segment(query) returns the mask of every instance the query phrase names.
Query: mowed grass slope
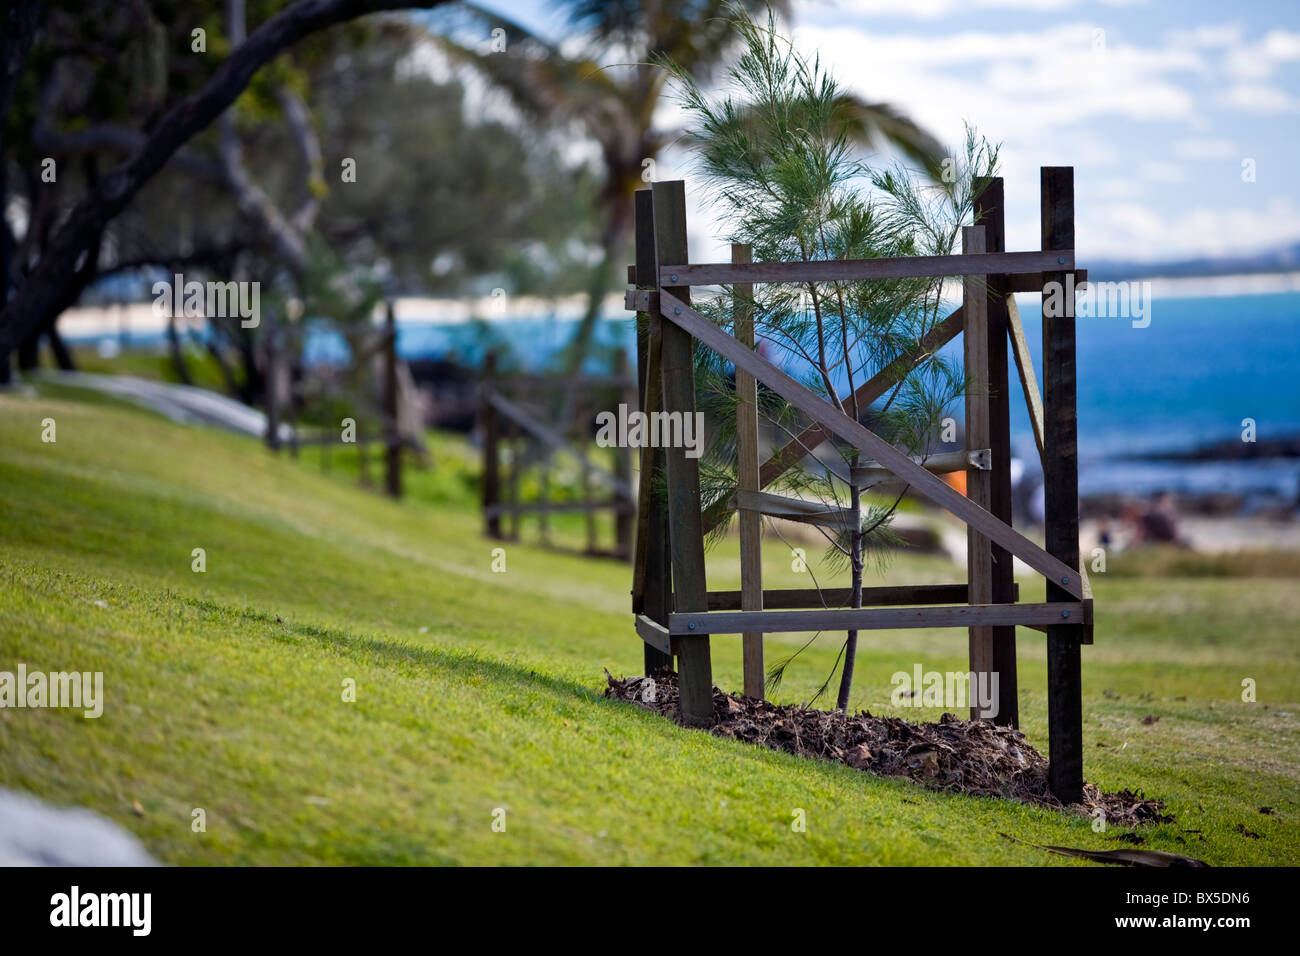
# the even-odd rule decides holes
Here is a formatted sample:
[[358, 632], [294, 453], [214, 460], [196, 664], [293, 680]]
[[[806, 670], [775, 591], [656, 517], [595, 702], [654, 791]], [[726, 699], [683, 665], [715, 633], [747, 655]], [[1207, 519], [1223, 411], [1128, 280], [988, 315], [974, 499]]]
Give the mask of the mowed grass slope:
[[[1117, 830], [1096, 833], [1086, 819], [1001, 801], [949, 795], [683, 730], [647, 713], [602, 699], [603, 672], [640, 673], [642, 652], [628, 613], [629, 568], [508, 544], [506, 574], [495, 574], [477, 515], [463, 505], [392, 502], [268, 453], [250, 440], [168, 424], [146, 413], [49, 393], [0, 396], [0, 670], [103, 671], [107, 704], [98, 721], [67, 710], [0, 710], [0, 785], [99, 811], [132, 831], [165, 863], [548, 864], [1078, 864], [1002, 839], [1000, 832], [1041, 843], [1115, 849]], [[1129, 786], [1166, 800], [1178, 822], [1144, 830], [1149, 845], [1223, 864], [1300, 862], [1297, 748], [1299, 589], [1287, 579], [1150, 580], [1096, 575], [1097, 645], [1084, 649], [1086, 774], [1109, 790]], [[886, 713], [894, 670], [964, 668], [964, 631], [864, 633], [855, 705]], [[1042, 637], [1021, 631], [1022, 726], [1038, 747], [1046, 749]], [[779, 697], [802, 701], [829, 673], [838, 642], [827, 635], [794, 664]], [[961, 572], [936, 560], [897, 560], [889, 580], [957, 580]], [[715, 681], [732, 689], [741, 683], [737, 638], [715, 638]], [[807, 586], [779, 541], [769, 546], [768, 586]], [[737, 586], [734, 541], [710, 556], [711, 588]], [[770, 642], [769, 661], [803, 643], [792, 636]], [[1258, 703], [1240, 701], [1245, 676], [1257, 680]], [[41, 420], [57, 421], [57, 443], [41, 442]], [[205, 548], [207, 573], [191, 571], [193, 548]], [[807, 832], [791, 831], [794, 809], [806, 811]], [[206, 813], [206, 832], [191, 829], [196, 807]], [[344, 681], [355, 681], [356, 703], [343, 701]], [[496, 809], [505, 809], [505, 833], [491, 827]], [[892, 711], [933, 720], [940, 711]], [[1024, 580], [1025, 595], [1041, 594], [1039, 582]]]

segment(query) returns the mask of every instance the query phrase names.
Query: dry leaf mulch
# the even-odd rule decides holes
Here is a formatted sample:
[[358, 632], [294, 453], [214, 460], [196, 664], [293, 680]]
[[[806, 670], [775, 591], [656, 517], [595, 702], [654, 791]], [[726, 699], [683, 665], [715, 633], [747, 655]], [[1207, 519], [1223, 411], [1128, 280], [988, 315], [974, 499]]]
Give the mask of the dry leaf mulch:
[[[865, 711], [849, 715], [730, 695], [713, 687], [714, 735], [728, 737], [805, 757], [834, 760], [877, 775], [907, 777], [929, 789], [1013, 799], [1033, 806], [1064, 809], [1048, 788], [1047, 758], [1035, 749], [1018, 730], [944, 714], [937, 723], [912, 723], [896, 717], [876, 717]], [[1106, 794], [1093, 784], [1085, 784], [1083, 801], [1068, 808], [1091, 818], [1099, 807], [1108, 826], [1135, 826], [1174, 821], [1161, 802], [1126, 789]], [[662, 671], [651, 682], [644, 677], [615, 678], [607, 672], [606, 697], [626, 701], [680, 723], [676, 674]]]

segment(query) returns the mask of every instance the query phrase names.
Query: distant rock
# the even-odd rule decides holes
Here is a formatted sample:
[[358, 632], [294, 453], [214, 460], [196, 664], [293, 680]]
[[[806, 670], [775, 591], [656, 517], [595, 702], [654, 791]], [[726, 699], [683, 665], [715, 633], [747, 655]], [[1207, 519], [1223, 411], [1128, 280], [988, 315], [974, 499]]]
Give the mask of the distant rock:
[[55, 808], [27, 795], [0, 788], [0, 866], [153, 866], [158, 865], [133, 835], [97, 813], [81, 808]]
[[1262, 459], [1300, 458], [1300, 435], [1247, 442], [1236, 438], [1184, 451], [1162, 452], [1133, 456], [1133, 460], [1201, 462], [1212, 461], [1232, 461]]

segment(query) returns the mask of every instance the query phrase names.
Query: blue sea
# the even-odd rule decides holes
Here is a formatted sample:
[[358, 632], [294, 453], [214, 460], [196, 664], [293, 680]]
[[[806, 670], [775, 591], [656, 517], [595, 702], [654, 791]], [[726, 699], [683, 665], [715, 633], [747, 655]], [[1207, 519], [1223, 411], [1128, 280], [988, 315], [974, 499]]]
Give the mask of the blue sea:
[[[1280, 495], [1294, 502], [1300, 495], [1300, 460], [1186, 463], [1136, 461], [1132, 457], [1154, 452], [1189, 450], [1224, 440], [1241, 440], [1244, 419], [1253, 419], [1259, 440], [1300, 434], [1300, 293], [1156, 299], [1150, 304], [1150, 325], [1136, 329], [1128, 318], [1078, 318], [1077, 329], [1080, 490], [1084, 495], [1116, 491], [1144, 493], [1167, 489], [1199, 494], [1221, 491], [1248, 495]], [[412, 324], [399, 330], [399, 347], [406, 356], [455, 353], [470, 361], [480, 361], [484, 342], [482, 330], [467, 326]], [[568, 341], [575, 322], [536, 320], [493, 329], [520, 354], [541, 365]], [[1028, 418], [1013, 369], [1012, 424], [1015, 451], [1028, 463], [1037, 461]], [[1034, 297], [1022, 297], [1021, 314], [1041, 381], [1041, 315]], [[622, 317], [605, 321], [599, 337], [635, 349], [631, 321]], [[960, 339], [948, 349], [959, 357]]]
[[[1080, 492], [1085, 495], [1117, 491], [1144, 493], [1165, 489], [1200, 494], [1221, 491], [1253, 496], [1281, 496], [1293, 502], [1300, 499], [1300, 460], [1187, 463], [1137, 461], [1133, 457], [1152, 452], [1188, 450], [1242, 436], [1243, 419], [1254, 419], [1258, 439], [1300, 435], [1300, 293], [1155, 298], [1149, 309], [1150, 325], [1136, 329], [1128, 318], [1078, 318], [1077, 327]], [[530, 367], [543, 367], [568, 342], [577, 323], [573, 320], [541, 318], [464, 324], [399, 323], [398, 348], [406, 358], [449, 356], [477, 365], [492, 342], [505, 343]], [[1013, 444], [1031, 472], [1038, 469], [1031, 431], [1013, 368], [1012, 374]], [[621, 315], [602, 321], [597, 340], [635, 352], [633, 321]], [[1041, 319], [1036, 298], [1025, 296], [1020, 311], [1041, 381]], [[336, 354], [343, 344], [326, 333], [308, 338], [309, 356], [319, 359]], [[960, 339], [948, 348], [960, 356]]]
[[[1080, 494], [1168, 489], [1197, 493], [1225, 491], [1248, 495], [1278, 493], [1293, 502], [1300, 498], [1300, 460], [1185, 463], [1133, 461], [1128, 457], [1152, 452], [1189, 450], [1222, 441], [1242, 439], [1244, 419], [1254, 420], [1258, 440], [1300, 435], [1300, 294], [1290, 293], [1223, 297], [1154, 299], [1148, 328], [1134, 328], [1129, 318], [1078, 318], [1077, 325]], [[1041, 312], [1027, 299], [1020, 311], [1041, 380]], [[1031, 456], [1034, 450], [1027, 414], [1013, 395], [1013, 439], [1019, 452]]]

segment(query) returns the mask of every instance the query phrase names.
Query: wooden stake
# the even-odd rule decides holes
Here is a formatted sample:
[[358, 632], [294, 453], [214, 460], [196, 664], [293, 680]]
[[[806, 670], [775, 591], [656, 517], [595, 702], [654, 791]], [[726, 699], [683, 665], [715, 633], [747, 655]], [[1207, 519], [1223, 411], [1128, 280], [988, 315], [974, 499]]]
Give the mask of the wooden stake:
[[[1011, 468], [1010, 402], [1008, 361], [1008, 312], [1006, 304], [1010, 285], [1005, 275], [988, 276], [988, 405], [990, 448], [992, 453], [988, 511], [1008, 525], [1013, 524]], [[994, 723], [1018, 728], [1018, 683], [1015, 628], [1000, 626], [991, 629], [992, 661], [993, 672], [997, 674], [999, 703]], [[985, 248], [995, 254], [1005, 250], [1004, 186], [1001, 176], [976, 181], [975, 221], [985, 228]], [[990, 600], [994, 603], [1013, 603], [1016, 599], [1013, 556], [998, 543], [990, 543], [992, 567]]]
[[[737, 402], [738, 491], [759, 492], [759, 468], [757, 390], [755, 377], [742, 369], [737, 369], [735, 375]], [[751, 510], [741, 510], [739, 517], [741, 588], [741, 609], [745, 611], [762, 611], [761, 514]], [[744, 695], [759, 699], [764, 697], [765, 682], [763, 634], [759, 632], [745, 632], [742, 638]], [[752, 283], [740, 283], [732, 287], [736, 301], [735, 334], [738, 341], [751, 349], [756, 347], [751, 298], [753, 291]], [[731, 248], [732, 263], [752, 262], [751, 247], [734, 243]]]
[[[666, 627], [672, 607], [671, 570], [666, 499], [655, 483], [662, 472], [663, 452], [651, 447], [643, 447], [640, 454], [636, 548], [633, 581], [633, 610]], [[662, 409], [660, 360], [662, 319], [658, 314], [638, 313], [638, 383], [641, 409], [648, 413]], [[654, 207], [651, 189], [642, 189], [635, 193], [635, 217], [636, 283], [643, 287], [657, 288]], [[644, 669], [647, 676], [674, 665], [672, 655], [646, 644], [644, 650]]]
[[494, 506], [500, 504], [500, 441], [498, 416], [495, 408], [489, 399], [490, 392], [495, 387], [496, 367], [497, 360], [495, 352], [488, 352], [485, 358], [482, 387], [482, 399], [480, 403], [480, 418], [483, 434], [483, 506], [485, 510], [485, 532], [488, 537], [498, 540], [502, 538], [500, 517]]
[[[1072, 300], [1063, 301], [1064, 315], [1043, 314], [1045, 542], [1047, 551], [1071, 568], [1079, 568], [1075, 325]], [[1048, 720], [1049, 732], [1049, 785], [1058, 799], [1067, 804], [1081, 801], [1083, 789], [1081, 695], [1080, 624], [1049, 625], [1047, 636]], [[1041, 172], [1041, 234], [1043, 250], [1075, 248], [1073, 167], [1042, 167]], [[1067, 602], [1071, 597], [1050, 578], [1046, 590], [1047, 602]], [[1044, 274], [1044, 304], [1049, 301], [1048, 283], [1065, 283], [1065, 271]]]
[[[987, 447], [989, 443], [988, 293], [986, 280], [979, 276], [967, 276], [964, 280], [963, 312], [965, 316], [964, 347], [966, 387], [965, 394], [965, 439], [968, 447]], [[968, 602], [973, 605], [986, 605], [992, 602], [992, 558], [989, 539], [972, 526], [967, 526], [968, 576]], [[968, 632], [969, 667], [973, 682], [977, 676], [994, 673], [994, 659], [991, 627], [973, 625]], [[966, 496], [985, 510], [990, 509], [991, 471], [971, 470], [966, 475]], [[962, 253], [984, 253], [986, 244], [985, 227], [973, 226], [962, 229]], [[978, 719], [980, 709], [973, 700], [970, 710], [971, 719]]]
[[392, 299], [386, 302], [384, 357], [384, 400], [386, 423], [385, 433], [386, 461], [386, 491], [390, 497], [398, 498], [402, 497], [402, 450], [398, 414], [398, 366], [396, 342], [397, 336], [394, 309]]
[[[630, 562], [632, 558], [634, 518], [634, 512], [628, 508], [616, 512], [614, 516], [615, 528], [615, 545], [617, 553]], [[620, 347], [615, 360], [615, 376], [626, 383], [619, 388], [620, 399], [631, 410], [638, 407], [636, 386], [630, 377], [627, 353]], [[614, 473], [627, 487], [631, 488], [631, 456], [628, 448], [614, 448], [615, 460]], [[631, 503], [630, 495], [626, 500]]]
[[[688, 458], [684, 447], [664, 448], [674, 603], [675, 612], [708, 611], [698, 466], [696, 459]], [[711, 655], [708, 635], [687, 635], [680, 638], [678, 656], [680, 707], [684, 724], [709, 727], [713, 721]], [[692, 336], [676, 324], [669, 323], [662, 326], [661, 365], [664, 411], [694, 417], [695, 409]], [[652, 186], [657, 262], [688, 262], [684, 182], [680, 181], [657, 182]], [[690, 287], [677, 285], [663, 289], [689, 305]]]

